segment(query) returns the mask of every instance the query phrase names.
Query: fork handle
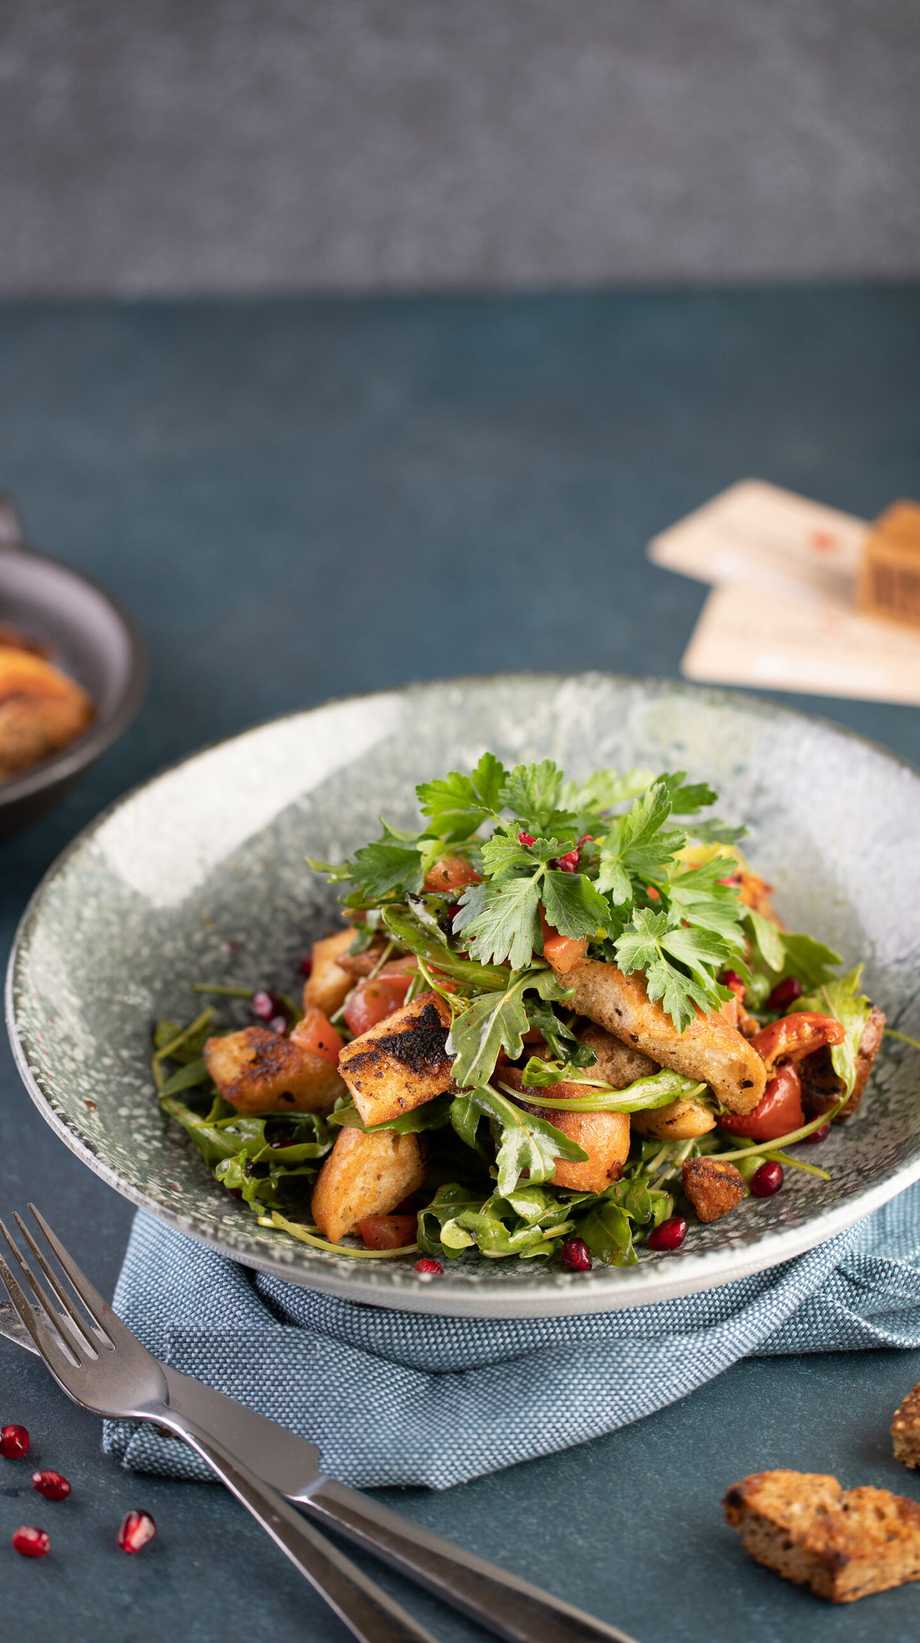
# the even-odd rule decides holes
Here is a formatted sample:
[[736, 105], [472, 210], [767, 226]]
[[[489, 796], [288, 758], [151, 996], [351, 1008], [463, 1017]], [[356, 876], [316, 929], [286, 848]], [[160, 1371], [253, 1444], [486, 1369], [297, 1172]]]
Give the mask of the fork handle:
[[359, 1492], [323, 1476], [302, 1502], [308, 1512], [436, 1595], [510, 1643], [635, 1643], [628, 1635], [499, 1567], [437, 1536]]
[[436, 1639], [309, 1523], [278, 1492], [264, 1482], [217, 1440], [171, 1410], [159, 1412], [156, 1419], [189, 1442], [361, 1643], [436, 1643]]

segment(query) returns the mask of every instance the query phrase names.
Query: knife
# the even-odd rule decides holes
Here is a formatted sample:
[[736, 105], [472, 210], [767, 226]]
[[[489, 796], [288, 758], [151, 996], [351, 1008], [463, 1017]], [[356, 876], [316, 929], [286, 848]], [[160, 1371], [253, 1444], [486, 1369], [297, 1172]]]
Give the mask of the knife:
[[[411, 1522], [376, 1501], [321, 1474], [318, 1447], [257, 1412], [168, 1365], [163, 1365], [171, 1405], [224, 1445], [262, 1477], [326, 1527], [338, 1533], [511, 1643], [635, 1643], [627, 1634], [542, 1591], [518, 1577]], [[27, 1350], [36, 1350], [10, 1307], [0, 1300], [0, 1334]]]

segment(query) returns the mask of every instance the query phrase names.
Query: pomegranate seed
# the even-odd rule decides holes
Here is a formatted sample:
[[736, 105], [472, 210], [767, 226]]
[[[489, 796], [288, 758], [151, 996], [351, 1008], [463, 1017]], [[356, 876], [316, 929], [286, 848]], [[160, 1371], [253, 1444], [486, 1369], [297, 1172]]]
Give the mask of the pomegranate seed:
[[816, 1129], [809, 1135], [803, 1138], [803, 1144], [817, 1144], [823, 1142], [829, 1134], [831, 1129], [831, 1124], [828, 1122], [823, 1124]]
[[279, 1014], [273, 1016], [267, 1023], [268, 1029], [280, 1037], [286, 1033], [288, 1024], [286, 1016]]
[[154, 1537], [156, 1533], [155, 1521], [149, 1513], [143, 1510], [132, 1510], [126, 1514], [120, 1526], [117, 1537], [117, 1543], [122, 1550], [132, 1555], [140, 1552]]
[[648, 1239], [648, 1247], [659, 1252], [671, 1252], [677, 1250], [684, 1242], [688, 1229], [688, 1222], [684, 1217], [676, 1215], [667, 1219], [652, 1231]]
[[50, 1538], [47, 1532], [40, 1527], [23, 1525], [15, 1530], [11, 1538], [13, 1547], [20, 1555], [30, 1558], [44, 1557], [50, 1550]]
[[66, 1500], [70, 1492], [70, 1485], [66, 1477], [62, 1477], [61, 1472], [52, 1472], [49, 1467], [45, 1472], [32, 1472], [32, 1488], [39, 1494], [44, 1496], [46, 1500]]
[[750, 1182], [751, 1193], [756, 1197], [763, 1198], [771, 1196], [778, 1192], [782, 1187], [784, 1179], [784, 1173], [781, 1165], [774, 1161], [766, 1161], [757, 1169]]
[[443, 1275], [444, 1270], [441, 1262], [434, 1258], [430, 1257], [421, 1257], [416, 1261], [415, 1266], [416, 1272], [423, 1276], [427, 1276], [431, 1277]]
[[802, 984], [797, 978], [790, 976], [777, 984], [772, 990], [767, 999], [767, 1008], [771, 1011], [780, 1011], [784, 1010], [802, 996], [803, 992]]
[[8, 1459], [21, 1459], [28, 1453], [30, 1446], [29, 1432], [24, 1426], [16, 1424], [8, 1424], [0, 1428], [0, 1455]]
[[263, 990], [258, 990], [252, 994], [250, 1001], [250, 1011], [257, 1019], [269, 1022], [277, 1011], [277, 1003], [272, 994]]
[[556, 859], [555, 865], [558, 870], [570, 873], [574, 873], [578, 871], [580, 860], [580, 850], [576, 847], [565, 853]]
[[583, 1239], [576, 1237], [568, 1237], [563, 1241], [560, 1252], [563, 1265], [572, 1271], [583, 1272], [589, 1271], [592, 1266], [592, 1259], [587, 1246]]
[[308, 978], [312, 974], [313, 966], [313, 960], [311, 956], [307, 955], [300, 962], [299, 968], [300, 974]]
[[527, 847], [532, 846], [535, 842], [535, 836], [523, 830], [518, 833], [518, 842], [523, 846]]

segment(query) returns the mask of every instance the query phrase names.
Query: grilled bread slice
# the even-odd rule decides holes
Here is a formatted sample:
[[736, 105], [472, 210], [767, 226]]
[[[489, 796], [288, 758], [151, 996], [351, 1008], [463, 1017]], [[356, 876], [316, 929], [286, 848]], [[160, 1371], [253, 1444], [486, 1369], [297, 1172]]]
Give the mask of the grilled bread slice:
[[401, 1008], [345, 1046], [339, 1056], [339, 1069], [365, 1125], [371, 1126], [392, 1120], [453, 1089], [451, 1057], [447, 1054], [446, 1042], [450, 1025], [450, 1010], [439, 995], [429, 991]]
[[345, 1088], [334, 1063], [304, 1048], [292, 1038], [281, 1036], [267, 1028], [253, 1025], [239, 1031], [207, 1039], [203, 1053], [208, 1072], [222, 1097], [241, 1112], [249, 1114], [289, 1110], [328, 1112]]
[[311, 1214], [322, 1235], [336, 1243], [369, 1216], [388, 1214], [405, 1198], [422, 1186], [425, 1174], [422, 1150], [415, 1134], [400, 1135], [388, 1130], [370, 1134], [354, 1128], [343, 1128], [321, 1169], [312, 1193]]

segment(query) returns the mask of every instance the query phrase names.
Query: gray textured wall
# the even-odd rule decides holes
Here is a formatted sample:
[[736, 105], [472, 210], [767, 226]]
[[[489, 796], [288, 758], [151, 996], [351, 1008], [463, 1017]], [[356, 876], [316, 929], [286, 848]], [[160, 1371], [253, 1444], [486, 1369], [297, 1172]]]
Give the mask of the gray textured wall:
[[169, 291], [178, 289], [347, 288], [920, 273], [920, 2], [910, 0], [293, 0], [0, 0], [0, 291]]

